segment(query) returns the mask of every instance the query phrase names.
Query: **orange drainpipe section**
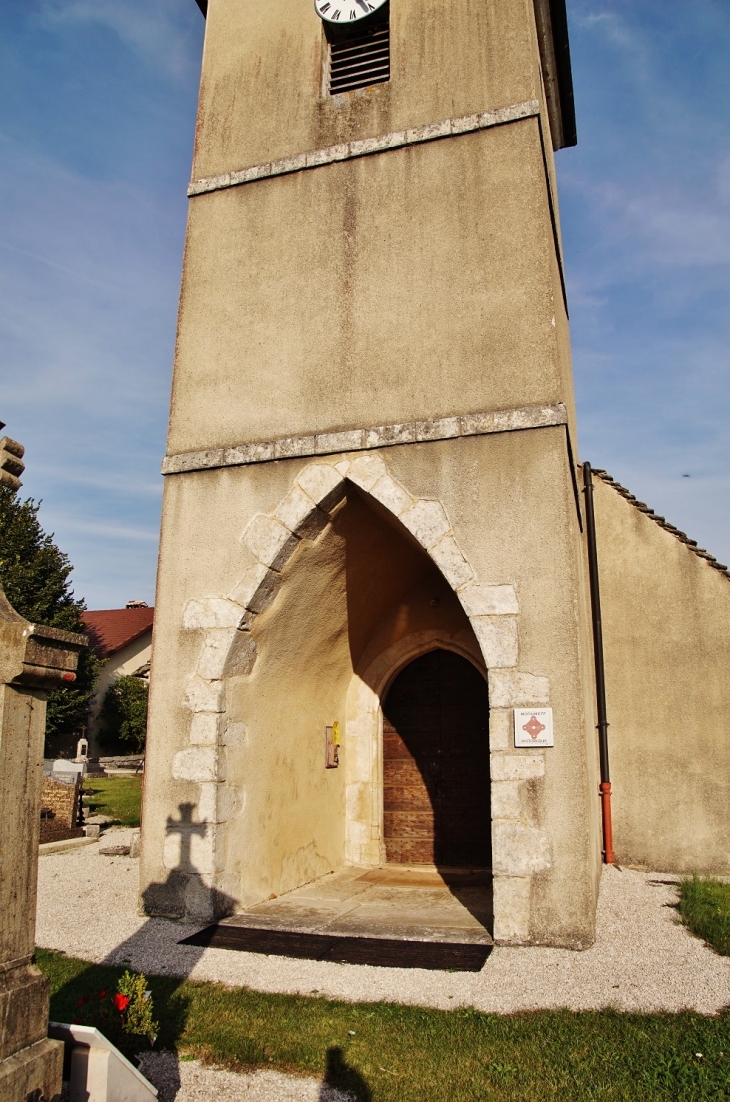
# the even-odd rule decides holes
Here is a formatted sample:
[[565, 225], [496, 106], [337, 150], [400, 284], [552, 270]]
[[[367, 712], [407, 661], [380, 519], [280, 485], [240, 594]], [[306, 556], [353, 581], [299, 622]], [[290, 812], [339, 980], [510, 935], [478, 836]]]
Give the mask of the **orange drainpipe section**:
[[612, 819], [611, 796], [611, 786], [610, 782], [602, 782], [600, 786], [603, 828], [604, 850], [604, 862], [607, 864], [615, 864], [613, 845]]

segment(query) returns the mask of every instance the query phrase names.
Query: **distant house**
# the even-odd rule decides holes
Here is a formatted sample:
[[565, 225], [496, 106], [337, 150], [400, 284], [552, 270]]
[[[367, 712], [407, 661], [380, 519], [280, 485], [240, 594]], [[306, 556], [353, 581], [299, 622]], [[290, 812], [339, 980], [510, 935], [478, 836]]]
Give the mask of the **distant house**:
[[89, 752], [93, 755], [100, 753], [99, 738], [100, 728], [99, 715], [107, 688], [120, 676], [137, 676], [145, 679], [149, 677], [154, 609], [139, 601], [129, 601], [125, 608], [83, 612], [84, 626], [97, 657], [105, 661], [100, 677], [97, 692], [92, 701], [88, 725]]

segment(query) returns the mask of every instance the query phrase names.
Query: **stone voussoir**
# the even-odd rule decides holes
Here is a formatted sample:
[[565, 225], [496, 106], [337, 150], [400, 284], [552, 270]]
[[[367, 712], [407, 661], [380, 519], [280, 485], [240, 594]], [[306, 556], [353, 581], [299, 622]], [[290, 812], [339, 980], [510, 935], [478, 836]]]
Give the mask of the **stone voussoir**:
[[471, 623], [488, 669], [492, 671], [515, 667], [518, 662], [518, 638], [517, 617], [501, 615], [499, 616], [471, 616]]
[[431, 547], [429, 553], [452, 588], [456, 590], [474, 578], [474, 572], [459, 547], [454, 537], [446, 534]]
[[513, 584], [488, 585], [473, 583], [459, 589], [458, 596], [465, 611], [469, 617], [485, 615], [514, 615], [519, 613], [519, 606], [515, 588]]
[[183, 627], [188, 630], [205, 629], [225, 629], [237, 627], [241, 622], [245, 608], [230, 599], [209, 597], [211, 598], [191, 599], [186, 603], [183, 614]]
[[259, 562], [274, 570], [280, 569], [289, 559], [298, 541], [298, 537], [279, 521], [263, 514], [259, 514], [254, 517], [244, 533], [243, 541]]
[[441, 503], [437, 501], [422, 499], [418, 499], [413, 505], [400, 515], [399, 519], [416, 538], [427, 551], [439, 540], [451, 530], [451, 524]]

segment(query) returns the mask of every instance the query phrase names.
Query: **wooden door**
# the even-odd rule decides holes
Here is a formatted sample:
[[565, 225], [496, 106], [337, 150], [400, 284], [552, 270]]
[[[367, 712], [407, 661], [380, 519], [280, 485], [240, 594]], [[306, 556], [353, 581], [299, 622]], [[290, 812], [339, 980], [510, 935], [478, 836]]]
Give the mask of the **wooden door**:
[[408, 864], [432, 863], [445, 867], [491, 867], [491, 832], [487, 684], [471, 662], [451, 652], [438, 649], [420, 657], [406, 667], [393, 682], [383, 706], [384, 833], [387, 861]]

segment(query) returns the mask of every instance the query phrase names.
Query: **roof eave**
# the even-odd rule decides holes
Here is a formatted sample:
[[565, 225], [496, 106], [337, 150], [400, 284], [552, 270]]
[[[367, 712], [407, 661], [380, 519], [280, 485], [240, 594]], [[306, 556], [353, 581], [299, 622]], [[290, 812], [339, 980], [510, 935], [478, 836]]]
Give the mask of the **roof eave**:
[[122, 642], [110, 647], [106, 646], [102, 643], [96, 643], [94, 640], [94, 628], [87, 625], [87, 632], [90, 636], [90, 647], [96, 654], [99, 659], [106, 661], [132, 643], [137, 641], [148, 632], [152, 632], [153, 628], [153, 624], [149, 623], [127, 637]]
[[107, 653], [106, 657], [108, 658], [118, 653], [126, 647], [137, 641], [148, 632], [151, 633], [153, 629], [153, 625], [149, 624], [124, 640], [123, 642]]
[[566, 6], [566, 0], [534, 0], [540, 54], [553, 146], [554, 150], [575, 146], [577, 142], [577, 134]]

